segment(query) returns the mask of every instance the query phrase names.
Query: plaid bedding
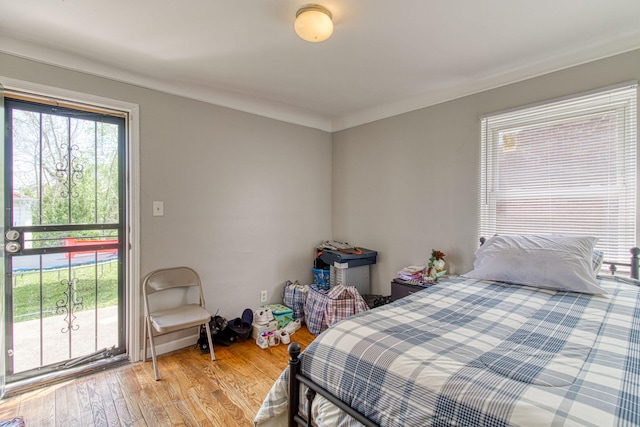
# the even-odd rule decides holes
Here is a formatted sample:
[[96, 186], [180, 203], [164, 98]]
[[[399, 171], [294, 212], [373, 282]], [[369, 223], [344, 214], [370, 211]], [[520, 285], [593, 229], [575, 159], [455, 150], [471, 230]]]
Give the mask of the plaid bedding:
[[[561, 426], [640, 426], [640, 287], [627, 281], [604, 279], [600, 283], [610, 294], [598, 296], [555, 291], [467, 279], [461, 277], [431, 287], [385, 306], [360, 314], [334, 325], [317, 338], [302, 354], [302, 372], [374, 421], [384, 426]], [[280, 414], [286, 410], [286, 370], [269, 393], [255, 419], [257, 425], [284, 425]], [[318, 396], [313, 408], [317, 425], [358, 425]]]

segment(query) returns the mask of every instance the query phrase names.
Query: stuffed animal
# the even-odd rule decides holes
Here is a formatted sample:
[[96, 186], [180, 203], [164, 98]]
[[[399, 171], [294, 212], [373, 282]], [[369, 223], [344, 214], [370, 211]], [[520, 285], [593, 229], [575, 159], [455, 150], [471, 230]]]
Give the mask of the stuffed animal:
[[433, 249], [432, 252], [431, 257], [429, 260], [428, 267], [426, 271], [425, 278], [432, 281], [437, 281], [438, 278], [446, 274], [444, 257], [446, 256], [443, 252]]

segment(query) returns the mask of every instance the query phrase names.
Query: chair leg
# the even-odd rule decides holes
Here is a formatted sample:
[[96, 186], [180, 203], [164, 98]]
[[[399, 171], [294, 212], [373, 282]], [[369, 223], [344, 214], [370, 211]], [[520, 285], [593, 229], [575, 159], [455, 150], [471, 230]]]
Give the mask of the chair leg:
[[205, 327], [207, 335], [210, 351], [211, 356], [211, 360], [215, 360], [214, 349], [214, 347], [210, 329], [209, 322], [205, 323]]
[[147, 358], [147, 342], [148, 336], [147, 338], [148, 330], [148, 322], [146, 317], [145, 316], [144, 327], [144, 332], [143, 351], [143, 362], [146, 362]]
[[157, 381], [160, 379], [158, 370], [156, 352], [155, 347], [154, 336], [152, 327], [151, 322], [148, 318], [147, 320], [147, 325], [149, 336], [150, 347], [151, 351], [153, 364], [155, 379]]

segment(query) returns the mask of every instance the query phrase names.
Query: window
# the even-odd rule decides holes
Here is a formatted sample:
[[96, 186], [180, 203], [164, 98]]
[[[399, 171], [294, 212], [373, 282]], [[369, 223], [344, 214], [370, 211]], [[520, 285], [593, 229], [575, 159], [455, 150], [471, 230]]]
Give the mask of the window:
[[593, 235], [599, 238], [597, 248], [604, 251], [606, 260], [626, 263], [629, 259], [629, 248], [636, 245], [636, 160], [637, 84], [635, 83], [486, 116], [481, 119], [481, 145], [480, 221], [479, 228], [480, 236], [489, 237], [496, 233], [508, 234], [541, 233]]

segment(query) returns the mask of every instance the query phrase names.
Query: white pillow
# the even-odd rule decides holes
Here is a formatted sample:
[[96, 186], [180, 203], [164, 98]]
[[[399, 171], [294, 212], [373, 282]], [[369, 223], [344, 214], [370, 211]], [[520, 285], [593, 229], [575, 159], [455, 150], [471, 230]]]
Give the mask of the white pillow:
[[592, 254], [592, 268], [594, 272], [594, 274], [598, 275], [601, 269], [602, 269], [604, 258], [604, 252], [602, 251], [595, 250]]
[[477, 250], [473, 270], [463, 276], [481, 280], [493, 280], [550, 289], [595, 294], [604, 294], [608, 293], [597, 282], [592, 262], [593, 251], [598, 238], [590, 236], [532, 235], [496, 235], [488, 240]]

